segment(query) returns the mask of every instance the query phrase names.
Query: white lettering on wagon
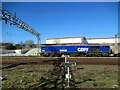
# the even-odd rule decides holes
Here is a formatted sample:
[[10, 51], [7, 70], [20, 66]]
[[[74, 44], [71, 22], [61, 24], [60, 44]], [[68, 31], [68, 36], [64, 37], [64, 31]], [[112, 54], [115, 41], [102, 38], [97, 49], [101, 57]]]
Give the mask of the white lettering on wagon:
[[60, 52], [64, 52], [68, 50], [66, 49], [60, 49]]
[[88, 48], [79, 48], [77, 49], [79, 52], [84, 51], [88, 51]]

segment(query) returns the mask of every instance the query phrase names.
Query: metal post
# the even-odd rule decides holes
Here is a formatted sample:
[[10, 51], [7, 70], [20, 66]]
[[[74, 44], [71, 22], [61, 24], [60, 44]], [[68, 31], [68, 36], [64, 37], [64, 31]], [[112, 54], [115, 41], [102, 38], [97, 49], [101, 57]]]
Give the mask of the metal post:
[[67, 57], [65, 55], [65, 63], [67, 63]]
[[69, 81], [70, 77], [69, 70], [69, 65], [67, 68], [68, 77], [67, 81], [68, 79], [68, 83], [67, 87], [69, 87]]
[[115, 46], [117, 46], [117, 34], [115, 34]]
[[37, 46], [38, 50], [37, 54], [38, 56], [41, 51], [41, 45], [40, 40], [40, 36], [37, 37], [38, 41], [38, 48]]
[[70, 71], [70, 66], [73, 66], [77, 64], [75, 63], [69, 63], [71, 62], [67, 61], [67, 57], [69, 56], [64, 56], [65, 60], [65, 63], [63, 63], [60, 65], [65, 67], [65, 80], [67, 83], [66, 87], [70, 87], [70, 79], [71, 78]]
[[[70, 76], [69, 71], [69, 66], [66, 67], [65, 65], [66, 69], [67, 69], [67, 73], [66, 76], [67, 74], [66, 78], [68, 82], [67, 87], [69, 87]], [[68, 62], [70, 61], [67, 62], [67, 58], [68, 56], [66, 54], [65, 59], [65, 63], [70, 63]]]
[[39, 55], [39, 44], [40, 42], [38, 38], [38, 45], [37, 49], [38, 47], [37, 55]]

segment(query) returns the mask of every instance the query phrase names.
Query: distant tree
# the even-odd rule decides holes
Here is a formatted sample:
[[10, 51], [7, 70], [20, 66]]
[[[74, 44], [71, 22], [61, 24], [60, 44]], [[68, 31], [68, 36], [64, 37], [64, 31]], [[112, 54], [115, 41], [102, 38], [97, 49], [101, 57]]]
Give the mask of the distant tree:
[[20, 45], [21, 49], [25, 48], [25, 42], [24, 44], [22, 40], [20, 43]]
[[22, 48], [20, 44], [15, 44], [15, 48], [18, 49], [22, 49]]
[[17, 48], [12, 44], [14, 43], [10, 43], [6, 45], [5, 48], [5, 49], [9, 50], [13, 50]]
[[26, 48], [34, 48], [34, 41], [33, 40], [29, 40], [25, 42]]

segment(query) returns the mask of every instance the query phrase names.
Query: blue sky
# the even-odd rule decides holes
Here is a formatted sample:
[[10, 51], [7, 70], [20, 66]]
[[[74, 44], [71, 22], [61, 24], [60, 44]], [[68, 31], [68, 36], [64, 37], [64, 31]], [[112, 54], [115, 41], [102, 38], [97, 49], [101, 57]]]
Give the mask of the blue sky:
[[[116, 2], [3, 2], [2, 4], [3, 8], [12, 13], [12, 14], [16, 13], [16, 16], [27, 24], [41, 34], [41, 43], [45, 43], [45, 39], [47, 38], [51, 38], [70, 37], [75, 37], [84, 36], [87, 38], [95, 38], [110, 37], [114, 37], [114, 34], [118, 33], [118, 3]], [[15, 26], [7, 24], [3, 21], [2, 33], [3, 41], [6, 42], [20, 43], [21, 41], [25, 42], [27, 40], [33, 40], [36, 44], [37, 42], [37, 40], [35, 36]]]

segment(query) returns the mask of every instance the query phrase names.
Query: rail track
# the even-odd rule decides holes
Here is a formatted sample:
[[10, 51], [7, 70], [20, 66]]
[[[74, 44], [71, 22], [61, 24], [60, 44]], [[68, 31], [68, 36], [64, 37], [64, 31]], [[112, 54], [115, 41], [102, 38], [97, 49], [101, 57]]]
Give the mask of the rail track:
[[[28, 64], [34, 64], [32, 63], [37, 64], [53, 64], [56, 60], [61, 59], [63, 59], [64, 62], [64, 58], [58, 57], [37, 57], [33, 56], [35, 57], [31, 56], [3, 56], [1, 57], [0, 58], [2, 59], [2, 63], [1, 61], [0, 64], [21, 64], [19, 63]], [[97, 65], [95, 64], [100, 65], [120, 65], [120, 60], [119, 62], [120, 57], [69, 57], [66, 59], [70, 62], [77, 62], [75, 63], [79, 65], [82, 64], [80, 65], [84, 64], [95, 65], [93, 64]]]

